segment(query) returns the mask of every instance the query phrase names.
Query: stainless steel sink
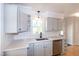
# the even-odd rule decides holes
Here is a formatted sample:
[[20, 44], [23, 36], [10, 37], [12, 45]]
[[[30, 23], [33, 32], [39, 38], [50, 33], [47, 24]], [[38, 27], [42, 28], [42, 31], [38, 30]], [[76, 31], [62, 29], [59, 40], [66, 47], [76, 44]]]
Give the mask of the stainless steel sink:
[[35, 40], [39, 41], [44, 40], [48, 40], [48, 38], [39, 38]]

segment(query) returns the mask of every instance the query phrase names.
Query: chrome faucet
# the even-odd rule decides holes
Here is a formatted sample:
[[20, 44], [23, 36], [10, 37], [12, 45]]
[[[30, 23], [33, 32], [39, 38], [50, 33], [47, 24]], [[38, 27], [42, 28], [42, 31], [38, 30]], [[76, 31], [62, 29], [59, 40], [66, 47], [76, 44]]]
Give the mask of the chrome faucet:
[[42, 32], [40, 32], [40, 38], [42, 38]]

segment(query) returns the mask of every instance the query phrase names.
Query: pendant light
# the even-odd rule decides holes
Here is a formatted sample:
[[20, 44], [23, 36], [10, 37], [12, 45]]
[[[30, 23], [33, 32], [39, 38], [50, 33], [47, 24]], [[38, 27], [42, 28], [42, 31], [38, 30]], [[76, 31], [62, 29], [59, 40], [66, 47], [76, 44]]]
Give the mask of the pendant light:
[[38, 20], [40, 17], [40, 11], [39, 10], [37, 11], [38, 15]]

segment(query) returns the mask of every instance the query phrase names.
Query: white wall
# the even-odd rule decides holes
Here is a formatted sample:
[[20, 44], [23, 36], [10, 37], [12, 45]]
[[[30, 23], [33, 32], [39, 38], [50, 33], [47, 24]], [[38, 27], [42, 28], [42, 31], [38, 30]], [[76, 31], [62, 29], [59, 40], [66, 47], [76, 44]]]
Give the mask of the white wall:
[[0, 56], [1, 54], [1, 3], [0, 5]]
[[67, 25], [66, 31], [67, 29], [66, 33], [68, 33], [66, 35], [67, 43], [73, 45], [79, 45], [79, 18], [75, 17], [70, 17], [66, 18], [67, 22], [66, 26]]
[[74, 26], [74, 23], [73, 18], [68, 18], [67, 19], [66, 18], [67, 22], [66, 26], [67, 24], [67, 30], [66, 28], [67, 32], [67, 44], [69, 44], [73, 45], [74, 36], [73, 38], [74, 28], [73, 30]]
[[4, 19], [3, 18], [3, 4], [0, 4], [0, 55], [2, 55], [2, 49], [3, 49], [1, 45], [2, 45], [2, 42], [4, 34], [3, 25], [4, 27], [3, 23]]
[[75, 26], [74, 24], [74, 43], [73, 41], [74, 45], [79, 45], [79, 16], [78, 18], [74, 18], [75, 21], [74, 22]]

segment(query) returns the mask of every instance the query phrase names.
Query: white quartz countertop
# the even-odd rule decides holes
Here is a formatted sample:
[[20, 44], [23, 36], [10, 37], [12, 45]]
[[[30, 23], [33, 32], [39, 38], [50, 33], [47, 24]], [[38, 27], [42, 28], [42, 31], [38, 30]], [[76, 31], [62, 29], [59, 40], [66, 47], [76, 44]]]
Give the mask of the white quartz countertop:
[[16, 50], [17, 49], [26, 48], [30, 45], [28, 44], [34, 42], [34, 40], [32, 39], [28, 40], [30, 39], [25, 40], [21, 39], [22, 40], [15, 40], [10, 43], [6, 48], [4, 51]]
[[[23, 39], [19, 40], [15, 40], [11, 42], [12, 43], [8, 45], [4, 51], [9, 51], [19, 49], [25, 48], [29, 47], [29, 43], [34, 43], [44, 41], [48, 41], [46, 40], [44, 40], [38, 41], [34, 39]], [[60, 37], [56, 38], [49, 38], [48, 40], [55, 40], [64, 39], [62, 38], [58, 38]]]

